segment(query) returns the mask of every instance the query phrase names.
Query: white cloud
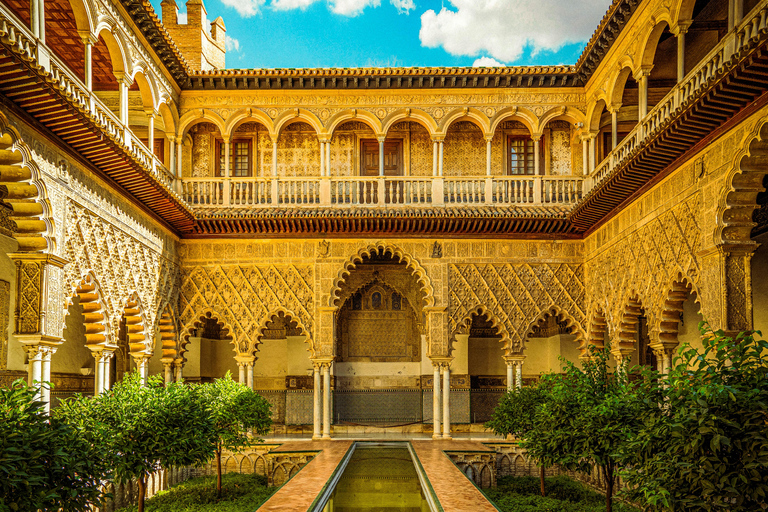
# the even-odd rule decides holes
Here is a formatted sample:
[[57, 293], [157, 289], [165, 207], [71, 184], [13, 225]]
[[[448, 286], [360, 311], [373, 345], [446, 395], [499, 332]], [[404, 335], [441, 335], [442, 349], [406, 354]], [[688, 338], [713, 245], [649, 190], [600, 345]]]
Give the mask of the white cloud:
[[226, 51], [240, 52], [240, 45], [239, 40], [229, 36], [230, 35], [225, 35], [225, 47]]
[[352, 17], [361, 14], [366, 7], [378, 7], [380, 4], [380, 0], [329, 0], [329, 4], [332, 12], [340, 15]]
[[390, 0], [392, 5], [396, 7], [396, 8], [400, 14], [409, 14], [410, 10], [417, 8], [413, 0]]
[[272, 0], [271, 5], [270, 3], [272, 9], [279, 10], [304, 9], [313, 4], [319, 0]]
[[266, 0], [221, 0], [224, 5], [234, 8], [242, 17], [247, 18], [251, 17], [259, 13]]
[[187, 13], [185, 12], [179, 12], [177, 16], [177, 23], [180, 24], [187, 24]]
[[504, 67], [507, 65], [500, 62], [495, 59], [485, 56], [477, 59], [473, 62], [472, 67]]
[[455, 10], [444, 7], [438, 13], [430, 9], [421, 16], [420, 38], [422, 45], [430, 48], [443, 47], [449, 54], [471, 56], [484, 53], [505, 62], [512, 62], [520, 58], [526, 46], [530, 46], [533, 54], [545, 50], [556, 51], [566, 44], [585, 41], [591, 36], [608, 6], [608, 0], [573, 0], [566, 2], [559, 0], [448, 0]]

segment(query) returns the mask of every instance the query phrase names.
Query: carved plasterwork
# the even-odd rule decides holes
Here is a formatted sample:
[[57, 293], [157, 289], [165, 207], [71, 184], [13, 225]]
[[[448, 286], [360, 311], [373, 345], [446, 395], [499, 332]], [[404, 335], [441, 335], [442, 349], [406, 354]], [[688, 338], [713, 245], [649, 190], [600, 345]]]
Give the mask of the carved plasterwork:
[[4, 280], [0, 280], [0, 370], [7, 370], [8, 343], [9, 339], [8, 333], [9, 323], [10, 295], [10, 283]]
[[505, 347], [510, 353], [518, 353], [523, 350], [525, 334], [530, 324], [542, 313], [554, 305], [567, 312], [581, 325], [585, 319], [583, 266], [576, 264], [525, 264], [454, 264], [449, 266], [449, 279], [450, 289], [448, 315], [449, 328], [452, 333], [479, 307], [483, 307], [502, 324], [509, 338]]
[[312, 266], [287, 265], [208, 265], [183, 268], [180, 292], [180, 321], [187, 335], [191, 324], [207, 311], [217, 315], [217, 320], [230, 328], [236, 352], [240, 354], [252, 353], [257, 348], [258, 338], [273, 314], [279, 311], [286, 312], [305, 330], [311, 339], [313, 332], [313, 270]]

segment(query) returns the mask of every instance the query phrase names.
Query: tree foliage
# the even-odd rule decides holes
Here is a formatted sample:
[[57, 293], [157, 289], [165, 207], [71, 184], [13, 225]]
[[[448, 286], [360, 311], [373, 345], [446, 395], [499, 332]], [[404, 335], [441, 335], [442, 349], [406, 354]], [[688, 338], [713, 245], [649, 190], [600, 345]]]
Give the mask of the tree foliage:
[[108, 459], [102, 445], [90, 443], [76, 428], [46, 414], [43, 403], [35, 399], [36, 389], [29, 387], [21, 380], [16, 380], [10, 388], [0, 388], [0, 510], [9, 510], [21, 512], [50, 511], [79, 511], [100, 503], [104, 497], [101, 483], [109, 475]]
[[249, 431], [256, 435], [263, 435], [269, 432], [272, 423], [270, 413], [270, 404], [262, 397], [247, 387], [233, 381], [228, 371], [225, 377], [200, 386], [200, 391], [213, 425], [213, 447], [217, 460], [217, 492], [221, 495], [221, 454], [224, 449], [238, 451], [245, 447], [264, 440], [249, 435]]
[[624, 474], [629, 486], [626, 492], [633, 498], [648, 503], [652, 510], [740, 512], [766, 509], [768, 489], [768, 342], [748, 333], [741, 333], [735, 339], [702, 326], [703, 350], [699, 351], [688, 346], [682, 348], [667, 378], [656, 381], [650, 371], [635, 393], [634, 401], [644, 404], [642, 427], [625, 447], [623, 454], [628, 467]]
[[139, 482], [139, 512], [143, 511], [147, 477], [162, 468], [179, 467], [204, 464], [213, 456], [216, 436], [214, 423], [198, 387], [174, 383], [164, 386], [161, 378], [157, 376], [150, 377], [144, 386], [138, 373], [131, 373], [111, 389], [94, 398], [78, 397], [66, 401], [56, 410], [58, 416], [75, 425], [95, 444], [103, 444], [111, 454], [115, 480], [121, 484], [135, 479]]

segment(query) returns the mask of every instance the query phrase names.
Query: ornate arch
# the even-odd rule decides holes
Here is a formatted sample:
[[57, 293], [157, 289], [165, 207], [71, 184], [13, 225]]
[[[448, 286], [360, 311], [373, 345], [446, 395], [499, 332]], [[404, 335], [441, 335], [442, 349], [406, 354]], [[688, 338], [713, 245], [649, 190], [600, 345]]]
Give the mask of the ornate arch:
[[102, 38], [107, 48], [111, 61], [113, 74], [116, 76], [120, 74], [127, 74], [130, 68], [126, 51], [125, 46], [120, 37], [116, 36], [114, 22], [110, 21], [109, 23], [105, 21], [100, 22], [95, 31], [96, 38]]
[[68, 307], [76, 295], [83, 312], [86, 346], [93, 351], [106, 346], [111, 348], [115, 345], [108, 317], [108, 311], [104, 303], [100, 285], [92, 271], [88, 271], [81, 280], [74, 288], [66, 304], [63, 317], [65, 322], [68, 312]]
[[626, 83], [629, 77], [633, 75], [633, 70], [631, 66], [626, 65], [619, 70], [614, 78], [608, 95], [610, 106], [621, 106]]
[[757, 202], [757, 194], [765, 190], [763, 183], [764, 178], [768, 172], [764, 163], [768, 156], [768, 118], [763, 118], [758, 123], [740, 150], [736, 152], [731, 168], [726, 178], [724, 190], [719, 201], [717, 226], [714, 235], [714, 241], [715, 245], [756, 247], [756, 243], [751, 238], [751, 231], [754, 226], [753, 217], [754, 210], [758, 207]]
[[600, 128], [600, 120], [603, 110], [607, 108], [607, 102], [601, 98], [594, 103], [587, 113], [587, 122], [586, 127], [589, 132], [597, 133]]
[[384, 252], [388, 252], [405, 264], [407, 268], [416, 279], [420, 286], [423, 293], [424, 306], [429, 307], [434, 305], [434, 290], [424, 268], [421, 265], [416, 259], [399, 248], [391, 244], [384, 242], [378, 242], [364, 247], [346, 261], [338, 272], [333, 284], [328, 301], [328, 306], [333, 307], [339, 305], [340, 293], [347, 277], [356, 266], [362, 262], [363, 258], [370, 258], [373, 253]]
[[305, 342], [309, 345], [310, 357], [315, 358], [315, 347], [309, 331], [304, 325], [298, 315], [287, 309], [282, 307], [279, 307], [265, 316], [257, 327], [255, 339], [251, 342], [251, 346], [248, 347], [248, 353], [252, 353], [258, 351], [258, 346], [262, 343], [261, 340], [267, 327], [267, 324], [282, 313], [282, 314], [286, 319], [290, 318], [291, 321], [294, 322], [306, 337]]
[[445, 136], [451, 125], [456, 121], [465, 120], [470, 122], [478, 127], [484, 136], [492, 134], [491, 124], [489, 118], [479, 110], [473, 107], [456, 108], [449, 112], [442, 118], [438, 127], [438, 134]]
[[604, 311], [598, 304], [592, 307], [592, 311], [587, 322], [587, 330], [586, 335], [583, 339], [579, 349], [582, 357], [588, 357], [590, 352], [590, 346], [594, 346], [598, 350], [603, 350], [605, 347], [605, 340], [606, 334], [610, 335], [607, 322]]
[[222, 337], [222, 341], [229, 341], [233, 347], [233, 351], [237, 354], [239, 353], [233, 330], [231, 326], [220, 319], [225, 317], [208, 307], [201, 313], [193, 318], [182, 330], [182, 334], [180, 338], [180, 342], [179, 355], [186, 361], [184, 355], [187, 351], [187, 347], [189, 340], [192, 336], [192, 332], [202, 325], [207, 320], [215, 320], [219, 326]]
[[397, 110], [389, 114], [382, 122], [382, 133], [385, 134], [396, 124], [403, 121], [412, 121], [421, 125], [425, 128], [431, 137], [435, 136], [439, 130], [438, 124], [432, 116], [426, 112], [420, 109], [415, 109], [408, 108]]
[[[616, 331], [616, 346], [612, 347], [612, 353], [616, 354], [617, 359], [635, 349], [635, 337], [639, 327], [639, 317], [648, 312], [644, 307], [638, 294], [633, 291], [628, 296], [623, 302], [618, 317], [618, 327]], [[647, 324], [652, 325], [650, 317]]]
[[179, 119], [178, 114], [178, 110], [175, 104], [171, 98], [166, 97], [159, 105], [158, 110], [159, 113], [162, 118], [164, 126], [164, 130], [166, 134], [175, 136]]
[[225, 123], [222, 117], [217, 113], [208, 109], [196, 109], [186, 113], [179, 119], [177, 133], [180, 138], [183, 139], [192, 125], [202, 122], [209, 122], [213, 124], [218, 128], [221, 135], [224, 136], [225, 132]]
[[[180, 349], [177, 337], [178, 332], [176, 318], [170, 304], [166, 304], [161, 313], [158, 317], [156, 331], [159, 335], [161, 353], [161, 357], [164, 362], [173, 362], [180, 354]], [[153, 352], [156, 350], [153, 347]]]
[[6, 116], [0, 111], [0, 164], [4, 168], [0, 175], [0, 202], [10, 206], [8, 219], [13, 223], [8, 227], [18, 244], [17, 252], [52, 252], [56, 249], [55, 230], [50, 203], [47, 199], [47, 191], [39, 168], [32, 158], [32, 153], [28, 145], [22, 140], [17, 130], [10, 125]]
[[321, 121], [315, 114], [308, 110], [300, 108], [296, 108], [284, 112], [277, 116], [274, 121], [273, 130], [270, 134], [273, 141], [277, 140], [285, 127], [295, 122], [304, 122], [310, 125], [315, 131], [319, 135], [324, 132], [323, 126]]
[[89, 3], [83, 0], [68, 0], [69, 3], [74, 16], [75, 22], [78, 32], [92, 32], [94, 25], [93, 21], [94, 19], [94, 14], [89, 6]]
[[576, 335], [575, 341], [581, 345], [586, 338], [586, 335], [583, 328], [575, 318], [568, 312], [557, 305], [554, 304], [544, 309], [529, 323], [524, 332], [523, 338], [523, 350], [525, 349], [526, 341], [532, 335], [534, 327], [550, 316], [557, 318], [561, 318], [566, 323], [566, 327], [572, 334]]
[[522, 107], [512, 106], [514, 107], [507, 107], [500, 110], [491, 118], [489, 128], [490, 132], [495, 134], [496, 130], [501, 123], [508, 120], [513, 120], [518, 121], [525, 125], [531, 135], [535, 134], [538, 121], [537, 117], [534, 113], [527, 109]]
[[659, 342], [654, 344], [653, 348], [673, 348], [677, 346], [680, 321], [684, 302], [690, 298], [692, 294], [696, 295], [695, 303], [701, 304], [700, 295], [694, 282], [682, 274], [679, 275], [667, 286], [659, 306], [659, 312], [653, 325], [649, 326], [656, 334], [651, 338]]
[[382, 128], [382, 124], [378, 117], [371, 113], [365, 110], [355, 109], [348, 109], [337, 113], [329, 118], [322, 134], [331, 138], [337, 128], [346, 122], [351, 121], [359, 121], [369, 126], [377, 137], [384, 135], [387, 132]]
[[238, 110], [227, 118], [224, 127], [224, 132], [222, 132], [222, 137], [230, 140], [239, 126], [245, 122], [254, 121], [260, 123], [267, 129], [268, 133], [274, 133], [275, 131], [273, 121], [266, 113], [259, 109], [253, 109], [255, 108], [249, 108]]
[[126, 337], [130, 351], [130, 355], [134, 357], [144, 355], [150, 356], [153, 352], [153, 343], [149, 340], [145, 331], [147, 323], [142, 305], [141, 300], [137, 293], [133, 292], [126, 301], [122, 309], [125, 320]]
[[650, 68], [653, 64], [658, 44], [664, 29], [671, 26], [672, 22], [668, 12], [662, 11], [652, 17], [652, 20], [655, 24], [648, 31], [645, 36], [641, 39], [642, 43], [638, 48], [640, 53], [639, 64], [641, 69], [646, 68]]
[[693, 17], [693, 11], [695, 6], [696, 0], [679, 0], [672, 8], [672, 18], [676, 27], [681, 22], [691, 21]]
[[544, 113], [538, 123], [538, 131], [541, 132], [550, 121], [561, 119], [567, 119], [573, 124], [583, 123], [586, 126], [586, 115], [573, 107], [561, 106], [559, 107], [553, 107]]
[[511, 337], [504, 324], [490, 309], [483, 305], [479, 305], [468, 312], [456, 325], [456, 327], [449, 337], [449, 356], [453, 352], [456, 334], [468, 334], [474, 317], [483, 316], [489, 319], [493, 328], [495, 328], [501, 337], [498, 343], [502, 344], [499, 351], [503, 351], [503, 355], [508, 355], [511, 351]]
[[144, 109], [156, 110], [156, 105], [160, 106], [157, 100], [157, 90], [154, 83], [154, 79], [151, 74], [147, 75], [143, 63], [137, 63], [132, 70], [131, 78], [138, 84], [139, 91], [141, 96]]

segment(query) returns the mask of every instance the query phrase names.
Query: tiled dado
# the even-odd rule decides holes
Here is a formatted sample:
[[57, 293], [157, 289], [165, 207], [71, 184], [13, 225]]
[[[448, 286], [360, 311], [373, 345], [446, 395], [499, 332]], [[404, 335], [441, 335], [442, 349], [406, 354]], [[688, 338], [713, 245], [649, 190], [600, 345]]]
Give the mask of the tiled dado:
[[[439, 441], [411, 441], [417, 456], [424, 469], [438, 501], [445, 512], [497, 512], [497, 510], [446, 455], [445, 451], [460, 451], [483, 452], [489, 451], [487, 447], [477, 442], [453, 440]], [[286, 452], [319, 451], [318, 455], [285, 484], [265, 503], [259, 508], [257, 512], [306, 512], [320, 493], [342, 460], [354, 441], [299, 441], [286, 443], [270, 453]]]

